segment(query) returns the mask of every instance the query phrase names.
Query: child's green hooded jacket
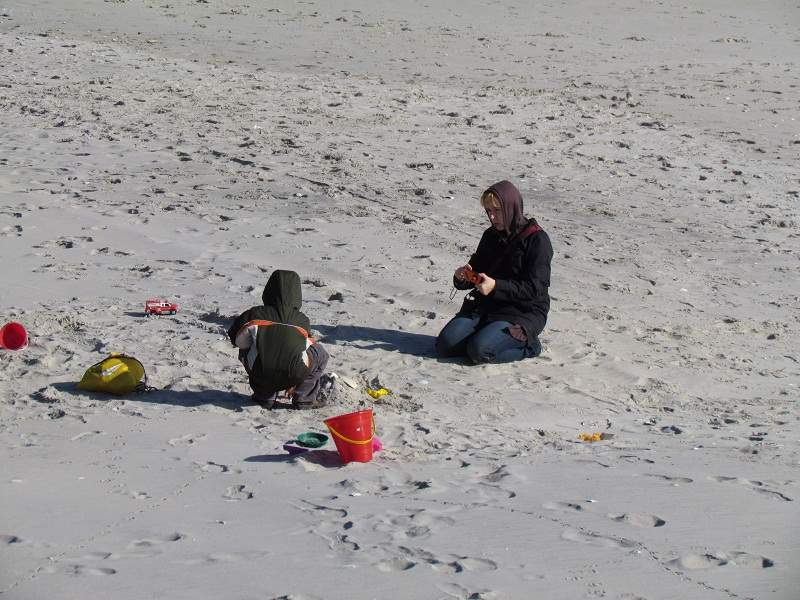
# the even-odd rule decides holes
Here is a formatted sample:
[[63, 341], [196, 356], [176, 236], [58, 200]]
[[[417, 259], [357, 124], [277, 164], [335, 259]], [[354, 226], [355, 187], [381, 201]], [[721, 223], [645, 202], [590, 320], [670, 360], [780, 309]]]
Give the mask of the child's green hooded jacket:
[[302, 300], [301, 286], [298, 274], [292, 271], [276, 270], [271, 275], [262, 294], [263, 305], [253, 307], [242, 313], [234, 322], [228, 331], [231, 342], [240, 349], [240, 357], [255, 387], [269, 394], [295, 387], [305, 379], [309, 372], [309, 359], [306, 351], [313, 341], [309, 336], [310, 324], [308, 317], [300, 311]]

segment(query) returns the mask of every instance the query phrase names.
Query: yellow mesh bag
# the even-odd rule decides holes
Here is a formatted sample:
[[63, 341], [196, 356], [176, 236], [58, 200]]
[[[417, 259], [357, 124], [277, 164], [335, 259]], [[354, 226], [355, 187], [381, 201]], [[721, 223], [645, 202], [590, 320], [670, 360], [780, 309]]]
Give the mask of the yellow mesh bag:
[[105, 392], [117, 395], [124, 395], [134, 391], [146, 391], [148, 388], [146, 384], [146, 375], [144, 367], [138, 359], [122, 354], [114, 353], [92, 366], [86, 371], [77, 387], [88, 391]]

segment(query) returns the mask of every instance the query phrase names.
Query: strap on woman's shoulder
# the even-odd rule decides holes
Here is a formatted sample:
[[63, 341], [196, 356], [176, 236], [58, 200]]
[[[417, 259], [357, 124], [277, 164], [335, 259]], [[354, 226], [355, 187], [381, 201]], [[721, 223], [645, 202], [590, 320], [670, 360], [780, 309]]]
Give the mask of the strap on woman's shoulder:
[[543, 230], [543, 228], [534, 221], [532, 221], [518, 233], [515, 237], [516, 239], [523, 240], [530, 236]]

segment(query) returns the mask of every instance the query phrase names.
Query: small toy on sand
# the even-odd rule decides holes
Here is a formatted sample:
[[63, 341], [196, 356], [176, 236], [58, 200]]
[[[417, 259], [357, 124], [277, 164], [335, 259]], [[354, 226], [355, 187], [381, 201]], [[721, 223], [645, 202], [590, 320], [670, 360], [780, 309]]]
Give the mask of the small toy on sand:
[[609, 439], [613, 438], [613, 434], [602, 432], [595, 432], [593, 433], [583, 433], [579, 434], [578, 438], [582, 441], [587, 442], [595, 442]]
[[283, 449], [292, 455], [307, 452], [308, 450], [320, 448], [328, 442], [328, 436], [322, 433], [312, 432], [307, 432], [299, 435], [294, 439], [287, 442], [283, 445]]
[[157, 315], [168, 314], [174, 314], [177, 312], [178, 308], [177, 304], [168, 301], [163, 299], [148, 299], [145, 303], [145, 314], [148, 315], [153, 314]]
[[0, 328], [0, 349], [13, 350], [19, 350], [26, 346], [28, 341], [27, 331], [22, 324], [15, 322], [10, 322]]
[[391, 393], [391, 391], [383, 387], [377, 389], [367, 388], [366, 393], [374, 399], [376, 400], [381, 398], [383, 396]]
[[319, 448], [325, 445], [329, 439], [326, 434], [314, 432], [306, 432], [297, 436], [296, 442], [300, 445], [307, 448]]

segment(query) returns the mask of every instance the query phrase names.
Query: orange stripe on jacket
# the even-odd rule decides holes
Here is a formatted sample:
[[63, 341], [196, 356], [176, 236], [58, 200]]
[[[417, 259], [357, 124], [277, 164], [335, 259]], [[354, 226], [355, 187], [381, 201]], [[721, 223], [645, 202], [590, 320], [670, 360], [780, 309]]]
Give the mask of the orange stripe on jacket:
[[258, 326], [267, 326], [280, 325], [294, 328], [306, 338], [306, 348], [302, 355], [302, 360], [307, 367], [311, 367], [311, 359], [306, 350], [316, 342], [308, 333], [305, 329], [299, 326], [284, 323], [265, 320], [253, 320], [244, 324], [237, 333], [235, 340], [235, 345], [242, 350], [248, 350], [247, 355], [243, 359], [251, 370], [257, 357], [257, 347], [255, 341]]
[[242, 331], [242, 330], [252, 326], [264, 326], [281, 325], [295, 328], [306, 338], [310, 340], [314, 344], [314, 340], [305, 329], [299, 326], [290, 324], [265, 320], [254, 320], [246, 323], [242, 326], [237, 334]]

